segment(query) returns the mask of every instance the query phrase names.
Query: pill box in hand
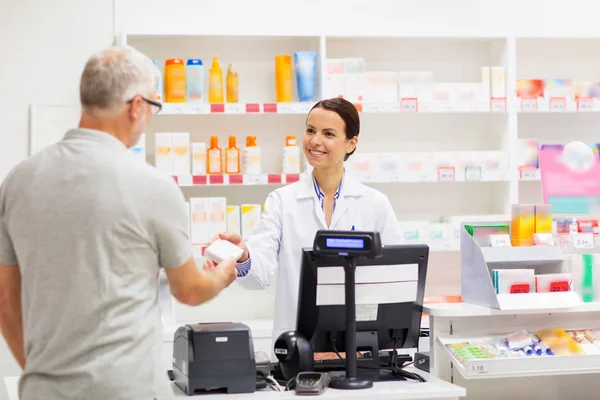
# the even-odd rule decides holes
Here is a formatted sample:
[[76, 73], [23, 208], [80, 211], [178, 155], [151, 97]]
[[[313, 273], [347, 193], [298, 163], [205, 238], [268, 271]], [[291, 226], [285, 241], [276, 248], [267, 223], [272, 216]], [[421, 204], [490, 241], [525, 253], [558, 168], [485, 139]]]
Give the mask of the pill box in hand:
[[216, 263], [220, 263], [220, 262], [230, 258], [235, 258], [237, 261], [242, 256], [244, 251], [242, 249], [228, 241], [222, 239], [218, 239], [205, 249], [205, 256]]

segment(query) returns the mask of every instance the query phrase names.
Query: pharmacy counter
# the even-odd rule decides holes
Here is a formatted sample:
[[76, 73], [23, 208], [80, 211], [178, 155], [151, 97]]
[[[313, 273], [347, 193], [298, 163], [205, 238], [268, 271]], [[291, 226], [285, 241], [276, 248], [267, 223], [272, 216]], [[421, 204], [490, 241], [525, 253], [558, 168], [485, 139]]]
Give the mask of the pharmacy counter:
[[[372, 389], [353, 391], [346, 391], [329, 389], [318, 398], [328, 399], [401, 400], [423, 399], [440, 400], [455, 400], [466, 395], [465, 389], [427, 375], [421, 371], [416, 371], [428, 381], [424, 383], [407, 381], [395, 382], [386, 382], [376, 383]], [[192, 396], [199, 399], [208, 400], [228, 399], [235, 400], [272, 400], [297, 398], [294, 391], [282, 393], [269, 390], [265, 390], [254, 393], [229, 395], [221, 394]], [[5, 382], [9, 400], [18, 400], [18, 377], [6, 377]], [[190, 398], [185, 394], [173, 384], [173, 388], [176, 398]]]

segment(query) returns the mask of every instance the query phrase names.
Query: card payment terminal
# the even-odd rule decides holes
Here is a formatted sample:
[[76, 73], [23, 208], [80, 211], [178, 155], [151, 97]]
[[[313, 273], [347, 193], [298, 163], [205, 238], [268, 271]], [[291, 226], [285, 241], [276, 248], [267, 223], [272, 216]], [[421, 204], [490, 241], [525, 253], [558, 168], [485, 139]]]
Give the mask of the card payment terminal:
[[295, 390], [297, 395], [320, 395], [329, 387], [330, 377], [328, 373], [312, 372], [300, 372], [296, 378], [296, 386]]

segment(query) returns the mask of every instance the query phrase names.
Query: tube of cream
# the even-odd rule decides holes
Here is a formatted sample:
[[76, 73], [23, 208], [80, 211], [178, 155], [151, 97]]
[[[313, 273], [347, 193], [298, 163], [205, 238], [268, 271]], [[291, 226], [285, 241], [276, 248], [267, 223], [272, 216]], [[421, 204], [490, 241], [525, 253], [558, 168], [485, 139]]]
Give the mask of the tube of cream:
[[315, 97], [316, 63], [316, 52], [306, 51], [302, 51], [294, 53], [294, 61], [296, 73], [297, 83], [298, 97], [301, 102], [313, 101]]

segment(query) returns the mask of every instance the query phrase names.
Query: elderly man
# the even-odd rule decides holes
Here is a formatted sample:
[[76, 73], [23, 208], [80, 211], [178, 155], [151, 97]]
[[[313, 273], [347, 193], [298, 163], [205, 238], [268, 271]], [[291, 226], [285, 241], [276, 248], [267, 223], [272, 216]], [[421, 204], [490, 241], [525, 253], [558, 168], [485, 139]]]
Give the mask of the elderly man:
[[94, 55], [86, 64], [80, 83], [82, 113], [79, 128], [69, 131], [59, 143], [48, 147], [20, 164], [10, 172], [0, 188], [0, 329], [14, 356], [24, 370], [19, 385], [20, 399], [25, 400], [57, 400], [74, 399], [97, 400], [164, 400], [173, 397], [165, 370], [159, 366], [161, 327], [158, 294], [158, 270], [164, 267], [174, 298], [187, 305], [198, 305], [214, 297], [236, 278], [235, 260], [227, 260], [210, 272], [195, 268], [183, 195], [174, 181], [151, 166], [136, 162], [129, 151], [161, 106], [155, 99], [151, 60], [132, 48], [111, 48]]

